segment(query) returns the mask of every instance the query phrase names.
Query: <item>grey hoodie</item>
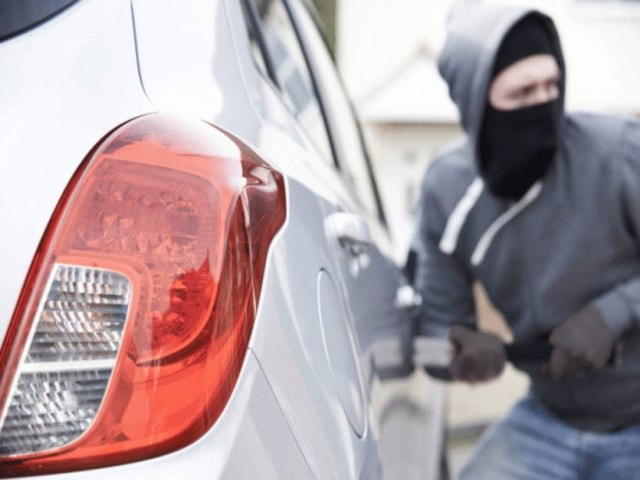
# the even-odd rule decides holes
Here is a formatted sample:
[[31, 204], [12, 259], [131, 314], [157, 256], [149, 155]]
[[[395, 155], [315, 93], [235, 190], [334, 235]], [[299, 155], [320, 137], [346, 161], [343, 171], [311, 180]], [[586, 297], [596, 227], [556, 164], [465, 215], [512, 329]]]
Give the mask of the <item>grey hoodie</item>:
[[591, 302], [599, 309], [612, 331], [623, 340], [623, 366], [607, 367], [579, 378], [553, 380], [540, 366], [516, 365], [531, 375], [533, 395], [555, 415], [578, 428], [595, 431], [612, 431], [640, 423], [640, 224], [640, 124], [634, 120], [589, 114], [566, 114], [561, 122], [559, 147], [549, 172], [516, 203], [496, 197], [487, 190], [479, 173], [476, 144], [482, 122], [493, 61], [501, 41], [512, 26], [526, 15], [542, 15], [527, 9], [479, 6], [454, 19], [438, 66], [449, 86], [450, 94], [459, 109], [466, 135], [463, 141], [439, 155], [425, 175], [418, 231], [416, 285], [425, 300], [417, 331], [424, 335], [444, 335], [453, 324], [476, 326], [472, 281], [479, 280], [511, 327], [515, 342], [534, 340], [549, 334], [554, 327]]

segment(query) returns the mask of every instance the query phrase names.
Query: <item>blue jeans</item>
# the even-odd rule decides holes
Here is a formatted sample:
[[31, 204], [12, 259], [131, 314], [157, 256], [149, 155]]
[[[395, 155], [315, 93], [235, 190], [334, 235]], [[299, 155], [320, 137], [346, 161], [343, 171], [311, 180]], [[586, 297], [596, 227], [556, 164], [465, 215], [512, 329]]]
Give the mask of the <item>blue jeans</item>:
[[480, 440], [473, 454], [460, 476], [461, 480], [640, 480], [640, 426], [635, 426], [618, 432], [602, 434], [578, 430], [552, 416], [534, 399], [527, 397], [515, 406], [507, 417], [487, 431]]

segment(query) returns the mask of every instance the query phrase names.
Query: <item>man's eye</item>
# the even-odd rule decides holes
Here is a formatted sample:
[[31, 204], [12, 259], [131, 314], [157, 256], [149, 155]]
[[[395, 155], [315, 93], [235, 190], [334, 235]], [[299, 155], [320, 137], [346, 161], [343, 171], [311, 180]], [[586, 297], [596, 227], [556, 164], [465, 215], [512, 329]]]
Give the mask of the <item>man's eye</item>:
[[529, 96], [534, 92], [535, 88], [534, 86], [526, 86], [526, 87], [519, 89], [517, 93], [517, 98], [525, 98]]

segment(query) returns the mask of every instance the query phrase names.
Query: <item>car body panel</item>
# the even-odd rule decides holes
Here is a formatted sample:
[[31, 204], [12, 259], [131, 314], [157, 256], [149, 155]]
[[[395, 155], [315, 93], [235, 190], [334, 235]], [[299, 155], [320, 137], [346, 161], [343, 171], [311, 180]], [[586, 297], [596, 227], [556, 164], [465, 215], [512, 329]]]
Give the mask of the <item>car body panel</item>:
[[[376, 447], [367, 431], [361, 440], [354, 432], [340, 402], [328, 357], [325, 352], [320, 316], [317, 307], [319, 300], [317, 286], [319, 272], [324, 271], [331, 277], [335, 276], [328, 242], [317, 241], [324, 237], [323, 211], [328, 205], [294, 180], [288, 184], [289, 205], [294, 197], [299, 207], [293, 206], [289, 213], [287, 223], [272, 248], [271, 266], [265, 278], [259, 313], [250, 347], [258, 359], [302, 449], [313, 471], [334, 478], [357, 478], [369, 450]], [[305, 251], [301, 246], [312, 242], [315, 248]]]
[[[38, 28], [0, 44], [0, 71], [4, 72], [0, 79], [0, 131], [4, 132], [0, 145], [0, 163], [3, 173], [0, 177], [0, 223], [2, 230], [0, 237], [0, 263], [3, 267], [3, 274], [0, 278], [0, 338], [4, 337], [23, 282], [45, 228], [60, 197], [77, 167], [92, 147], [106, 134], [122, 122], [153, 110], [141, 87], [138, 73], [129, 1], [113, 0], [108, 2], [79, 2]], [[56, 45], [55, 55], [41, 55], [51, 51], [50, 45]], [[93, 18], [101, 18], [97, 25]]]
[[[159, 112], [171, 112], [211, 121], [253, 144], [260, 120], [256, 115], [245, 91], [236, 53], [229, 40], [233, 37], [230, 31], [224, 1], [185, 0], [180, 2], [169, 0], [133, 0], [132, 5], [141, 77], [146, 93]], [[188, 16], [182, 15], [186, 11], [190, 12]]]

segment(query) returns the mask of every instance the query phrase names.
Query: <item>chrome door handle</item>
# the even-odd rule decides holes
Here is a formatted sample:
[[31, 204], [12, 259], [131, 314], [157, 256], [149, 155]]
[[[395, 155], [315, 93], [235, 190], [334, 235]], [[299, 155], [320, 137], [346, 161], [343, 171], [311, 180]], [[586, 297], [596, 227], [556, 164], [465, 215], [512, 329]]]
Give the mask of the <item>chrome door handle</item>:
[[344, 212], [337, 212], [329, 215], [325, 220], [325, 230], [329, 240], [340, 247], [347, 254], [348, 266], [349, 271], [353, 277], [358, 277], [360, 273], [370, 265], [370, 257], [369, 253], [373, 246], [373, 244], [366, 221], [361, 217], [355, 214]]
[[370, 243], [361, 241], [350, 237], [345, 236], [343, 237], [339, 237], [338, 241], [342, 248], [348, 252], [351, 256], [355, 257], [359, 257], [368, 253], [371, 247]]
[[359, 257], [368, 253], [372, 246], [372, 242], [368, 227], [366, 223], [362, 218], [355, 214], [344, 212], [338, 212], [330, 215], [325, 221], [325, 228], [329, 237], [338, 244], [353, 257]]

